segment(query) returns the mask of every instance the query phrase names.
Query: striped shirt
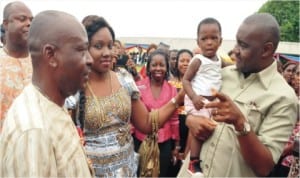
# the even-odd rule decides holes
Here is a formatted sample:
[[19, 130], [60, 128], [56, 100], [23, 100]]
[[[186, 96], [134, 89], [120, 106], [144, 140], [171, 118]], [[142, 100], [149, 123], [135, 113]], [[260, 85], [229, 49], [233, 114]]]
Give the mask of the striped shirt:
[[86, 156], [75, 127], [71, 119], [66, 110], [52, 102], [44, 96], [30, 83], [16, 99], [9, 110], [6, 118], [4, 122], [0, 142], [0, 177], [91, 177], [91, 173], [88, 165]]

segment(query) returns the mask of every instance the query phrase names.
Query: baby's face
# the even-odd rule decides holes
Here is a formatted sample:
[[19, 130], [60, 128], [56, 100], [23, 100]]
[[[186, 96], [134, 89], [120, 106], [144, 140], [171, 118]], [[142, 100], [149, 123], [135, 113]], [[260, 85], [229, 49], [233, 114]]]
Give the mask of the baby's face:
[[212, 23], [210, 24], [202, 24], [199, 30], [198, 35], [198, 40], [197, 38], [198, 45], [201, 49], [202, 50], [202, 54], [206, 57], [211, 58], [215, 57], [218, 49], [221, 44], [222, 41], [221, 34], [219, 27], [216, 23]]

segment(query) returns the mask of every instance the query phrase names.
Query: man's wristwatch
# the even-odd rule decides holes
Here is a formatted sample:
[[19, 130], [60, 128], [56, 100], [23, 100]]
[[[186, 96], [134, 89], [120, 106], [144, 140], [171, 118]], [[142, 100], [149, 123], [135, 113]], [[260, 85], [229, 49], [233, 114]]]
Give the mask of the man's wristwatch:
[[243, 124], [243, 130], [241, 131], [236, 131], [235, 129], [235, 134], [238, 136], [244, 136], [248, 134], [251, 130], [251, 127], [248, 121], [245, 121]]

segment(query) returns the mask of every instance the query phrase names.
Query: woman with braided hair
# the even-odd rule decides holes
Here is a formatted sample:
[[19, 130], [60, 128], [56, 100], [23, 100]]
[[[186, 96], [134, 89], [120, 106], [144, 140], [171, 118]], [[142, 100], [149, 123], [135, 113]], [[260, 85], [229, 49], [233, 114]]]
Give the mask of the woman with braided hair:
[[[120, 72], [116, 73], [111, 70], [112, 54], [112, 48], [115, 37], [114, 31], [104, 18], [96, 16], [88, 16], [82, 20], [88, 34], [89, 44], [89, 51], [94, 61], [88, 82], [84, 91], [80, 92], [80, 99], [78, 107], [79, 113], [77, 118], [83, 131], [85, 140], [85, 151], [94, 168], [96, 176], [101, 177], [135, 177], [138, 165], [134, 155], [133, 140], [130, 131], [130, 122], [133, 126], [146, 134], [152, 132], [150, 114], [140, 99], [139, 91], [131, 75]], [[157, 110], [159, 112], [158, 121], [160, 127], [167, 121], [176, 109], [177, 104], [183, 103], [183, 92], [179, 92], [172, 100]]]

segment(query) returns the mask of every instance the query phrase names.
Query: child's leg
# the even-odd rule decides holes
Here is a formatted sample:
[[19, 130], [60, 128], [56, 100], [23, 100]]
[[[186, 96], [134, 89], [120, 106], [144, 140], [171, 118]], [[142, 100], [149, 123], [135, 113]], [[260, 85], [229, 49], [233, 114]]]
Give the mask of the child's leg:
[[[190, 172], [192, 174], [201, 174], [202, 176], [202, 170], [200, 166], [201, 161], [200, 158], [200, 153], [203, 142], [193, 135], [191, 134], [189, 135], [190, 141], [190, 160], [188, 168], [188, 172]], [[189, 114], [188, 117], [190, 116]]]
[[[195, 159], [199, 159], [200, 160], [199, 156], [200, 154], [201, 149], [203, 142], [196, 138], [197, 137], [192, 136], [191, 141], [191, 152], [190, 156], [191, 160], [195, 158]], [[207, 118], [211, 117], [210, 116], [210, 114], [209, 110], [204, 108], [205, 109], [202, 109], [198, 111], [193, 111], [193, 114], [199, 116], [203, 116]]]
[[191, 135], [190, 150], [190, 160], [188, 170], [192, 175], [198, 173], [198, 174], [202, 174], [202, 170], [200, 166], [201, 161], [200, 158], [200, 152], [202, 145], [202, 141], [198, 140], [194, 135]]
[[200, 160], [199, 157], [201, 149], [202, 143], [202, 141], [201, 141], [192, 135], [191, 136], [191, 140], [190, 151], [191, 149], [190, 154], [190, 159], [192, 160], [196, 159]]

